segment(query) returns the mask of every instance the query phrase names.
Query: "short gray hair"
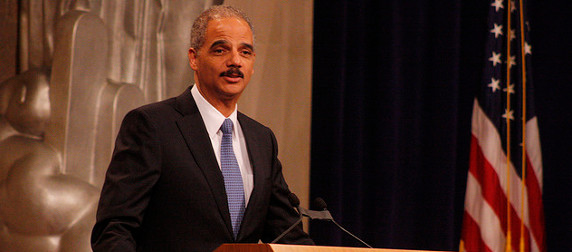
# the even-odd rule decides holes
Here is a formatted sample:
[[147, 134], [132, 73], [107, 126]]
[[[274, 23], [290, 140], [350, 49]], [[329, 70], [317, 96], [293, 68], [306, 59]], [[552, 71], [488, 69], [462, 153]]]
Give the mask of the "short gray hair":
[[209, 21], [214, 20], [232, 17], [240, 18], [247, 22], [253, 34], [253, 44], [254, 42], [254, 31], [253, 26], [250, 20], [246, 14], [240, 10], [231, 6], [225, 5], [215, 5], [204, 11], [200, 14], [194, 22], [192, 26], [190, 38], [190, 47], [198, 51], [199, 48], [203, 46], [205, 39], [207, 26]]

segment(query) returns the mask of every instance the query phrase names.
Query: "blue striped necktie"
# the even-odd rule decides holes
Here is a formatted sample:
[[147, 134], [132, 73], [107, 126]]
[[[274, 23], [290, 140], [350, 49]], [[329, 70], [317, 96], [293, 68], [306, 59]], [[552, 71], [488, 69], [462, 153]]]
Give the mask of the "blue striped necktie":
[[236, 240], [245, 209], [245, 198], [242, 178], [239, 166], [233, 150], [232, 139], [233, 122], [227, 118], [224, 121], [221, 127], [223, 134], [221, 145], [221, 166], [227, 197], [234, 237]]

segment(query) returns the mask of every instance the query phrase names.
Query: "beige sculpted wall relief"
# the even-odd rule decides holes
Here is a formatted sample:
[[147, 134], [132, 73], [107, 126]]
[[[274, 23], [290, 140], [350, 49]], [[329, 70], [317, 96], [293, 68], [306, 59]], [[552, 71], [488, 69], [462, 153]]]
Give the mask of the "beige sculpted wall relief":
[[22, 0], [19, 3], [18, 74], [0, 84], [0, 251], [90, 251], [89, 239], [100, 189], [121, 119], [127, 111], [137, 106], [178, 94], [192, 81], [185, 59], [175, 55], [186, 55], [190, 25], [193, 19], [205, 8], [223, 1], [166, 0]]
[[[114, 143], [115, 136], [124, 114], [134, 107], [180, 94], [192, 81], [192, 74], [187, 62], [190, 26], [195, 17], [204, 9], [224, 1], [218, 0], [0, 0], [0, 127], [0, 252], [38, 252], [89, 251], [89, 237], [94, 220], [97, 201]], [[311, 73], [313, 2], [306, 0], [225, 0], [223, 4], [230, 4], [244, 10], [254, 23], [256, 35], [256, 73], [239, 103], [239, 109], [273, 129], [280, 146], [279, 156], [284, 166], [284, 174], [290, 186], [307, 208], [309, 195]]]

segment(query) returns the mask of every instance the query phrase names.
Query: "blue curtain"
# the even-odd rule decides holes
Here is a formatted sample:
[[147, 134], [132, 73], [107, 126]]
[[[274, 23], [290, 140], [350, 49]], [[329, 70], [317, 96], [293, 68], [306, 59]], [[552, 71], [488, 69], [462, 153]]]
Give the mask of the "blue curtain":
[[[323, 197], [335, 219], [345, 227], [375, 247], [444, 250], [458, 250], [468, 163], [471, 117], [473, 97], [481, 82], [487, 26], [488, 1], [372, 0], [332, 1], [314, 0], [314, 46], [311, 171], [311, 198]], [[570, 3], [559, 0], [569, 8], [531, 2], [529, 12], [532, 24], [533, 56], [540, 58], [534, 63], [535, 84], [538, 90], [536, 98], [544, 159], [545, 206], [549, 250], [563, 244], [550, 229], [564, 232], [568, 242], [572, 239], [572, 234], [563, 230], [570, 227], [572, 218], [563, 215], [572, 211], [570, 200], [565, 200], [572, 192], [572, 188], [561, 183], [565, 180], [572, 181], [572, 164], [564, 152], [572, 151], [572, 124], [570, 95], [571, 91], [570, 36], [563, 33], [570, 30], [569, 16], [563, 12], [571, 10]], [[332, 223], [312, 221], [310, 228], [311, 235], [319, 245], [361, 246], [357, 242], [337, 229]], [[568, 50], [559, 60], [565, 67], [551, 68], [555, 51]], [[563, 28], [557, 32], [549, 32], [549, 25]], [[562, 18], [559, 24], [549, 23], [558, 17]], [[552, 11], [562, 9], [557, 17]], [[561, 42], [555, 41], [554, 33]]]

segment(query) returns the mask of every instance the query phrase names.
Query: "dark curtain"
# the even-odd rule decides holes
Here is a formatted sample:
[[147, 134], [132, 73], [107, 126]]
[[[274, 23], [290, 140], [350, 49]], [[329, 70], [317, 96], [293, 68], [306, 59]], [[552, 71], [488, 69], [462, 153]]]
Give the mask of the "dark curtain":
[[[375, 247], [444, 250], [458, 250], [462, 218], [468, 162], [472, 105], [474, 95], [481, 82], [484, 59], [484, 41], [490, 29], [487, 25], [488, 1], [370, 0], [334, 1], [314, 0], [314, 46], [311, 171], [311, 198], [323, 197], [335, 219], [347, 229]], [[546, 61], [555, 56], [540, 50], [554, 51], [555, 37], [546, 30], [547, 20], [542, 20], [554, 7], [539, 3], [529, 12], [538, 32], [533, 34], [533, 58], [538, 53], [540, 63], [535, 62], [535, 82], [538, 92], [536, 100], [540, 122], [542, 146], [545, 162], [545, 204], [548, 229], [563, 231], [568, 228], [568, 240], [572, 239], [570, 228], [570, 217], [563, 217], [562, 204], [570, 212], [570, 203], [559, 202], [572, 192], [562, 184], [567, 177], [570, 184], [572, 167], [563, 152], [571, 151], [570, 137], [571, 119], [559, 117], [571, 114], [572, 102], [565, 98], [571, 92], [555, 94], [557, 86], [542, 90], [544, 85], [560, 85], [570, 92], [570, 64], [554, 70]], [[318, 245], [361, 246], [329, 222], [311, 221], [310, 233]], [[557, 242], [552, 231], [547, 231], [549, 248]], [[567, 227], [553, 218], [553, 214], [569, 221]], [[554, 153], [549, 154], [553, 148], [559, 149], [560, 156]], [[570, 53], [561, 63], [570, 62]], [[558, 74], [567, 75], [566, 79], [558, 78]], [[560, 31], [570, 30], [569, 26]], [[545, 101], [549, 95], [551, 102]]]
[[572, 245], [572, 87], [572, 1], [565, 0], [549, 1], [536, 0], [531, 2], [529, 10], [533, 51], [532, 57], [534, 82], [536, 87], [536, 99], [544, 169], [544, 189], [543, 196], [545, 211], [546, 231], [548, 251], [572, 251]]

